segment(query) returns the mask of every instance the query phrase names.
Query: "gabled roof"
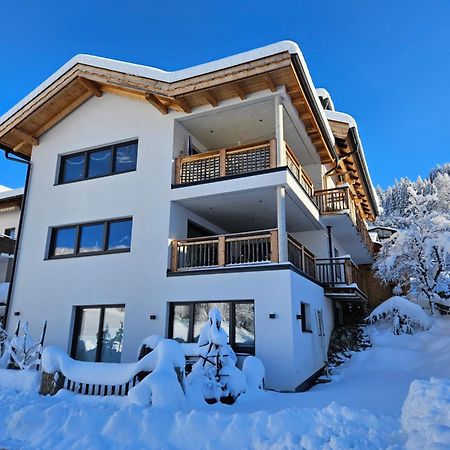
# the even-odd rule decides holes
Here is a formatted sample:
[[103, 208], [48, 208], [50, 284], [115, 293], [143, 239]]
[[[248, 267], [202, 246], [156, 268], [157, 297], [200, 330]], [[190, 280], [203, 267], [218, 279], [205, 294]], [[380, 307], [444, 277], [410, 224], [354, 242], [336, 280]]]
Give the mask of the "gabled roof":
[[335, 160], [334, 139], [320, 103], [303, 57], [298, 46], [289, 40], [198, 66], [172, 72], [168, 72], [155, 68], [86, 55], [75, 56], [15, 106], [0, 118], [0, 145], [24, 157], [30, 157], [33, 147], [39, 146], [39, 137], [92, 96], [101, 96], [104, 91], [147, 102], [157, 108], [163, 115], [173, 110], [189, 114], [193, 108], [204, 105], [216, 106], [221, 101], [235, 97], [243, 99], [251, 93], [267, 89], [275, 92], [278, 86], [284, 85], [300, 115], [312, 140], [324, 163]]

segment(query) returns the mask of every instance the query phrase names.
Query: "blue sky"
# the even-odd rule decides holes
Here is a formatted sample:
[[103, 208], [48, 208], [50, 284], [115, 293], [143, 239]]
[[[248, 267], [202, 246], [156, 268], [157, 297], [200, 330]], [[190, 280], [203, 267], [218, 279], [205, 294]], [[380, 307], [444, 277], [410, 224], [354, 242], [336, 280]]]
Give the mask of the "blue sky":
[[[316, 87], [325, 87], [331, 92], [337, 110], [348, 112], [357, 119], [374, 184], [385, 187], [401, 177], [425, 176], [433, 166], [450, 160], [450, 0], [408, 1], [363, 0], [289, 1], [180, 1], [162, 2], [140, 1], [72, 1], [68, 7], [63, 2], [40, 1], [3, 2], [0, 47], [1, 62], [0, 77], [0, 115], [7, 110], [75, 54], [88, 53], [173, 70], [201, 63], [285, 39], [295, 40], [302, 48]], [[23, 185], [24, 170], [20, 165], [8, 162], [0, 154], [0, 184], [16, 187]]]

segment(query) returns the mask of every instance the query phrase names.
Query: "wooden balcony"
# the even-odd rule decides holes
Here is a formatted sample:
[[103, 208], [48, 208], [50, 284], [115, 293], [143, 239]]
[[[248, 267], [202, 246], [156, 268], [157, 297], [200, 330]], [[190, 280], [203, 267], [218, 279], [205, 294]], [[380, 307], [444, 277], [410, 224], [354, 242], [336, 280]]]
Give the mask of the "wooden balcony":
[[[175, 160], [175, 185], [179, 185], [203, 182], [229, 176], [250, 174], [277, 167], [276, 140], [272, 139], [261, 143], [237, 147], [225, 148], [194, 155], [180, 157]], [[302, 167], [292, 150], [286, 144], [286, 163], [288, 167], [311, 198], [313, 197], [314, 191], [313, 183], [308, 175]]]
[[265, 230], [262, 231], [206, 237], [172, 241], [171, 270], [173, 272], [184, 270], [208, 268], [231, 266], [246, 264], [278, 263], [278, 234], [277, 230]]
[[326, 295], [334, 299], [350, 299], [363, 300], [367, 299], [364, 286], [364, 280], [362, 274], [349, 257], [340, 258], [316, 259], [316, 278], [324, 285], [325, 289]]
[[[172, 241], [171, 266], [171, 272], [182, 272], [225, 267], [233, 267], [279, 263], [278, 242], [278, 229], [203, 237]], [[311, 278], [321, 283], [324, 287], [326, 295], [333, 299], [346, 300], [366, 300], [363, 288], [363, 278], [361, 273], [348, 257], [328, 259], [316, 259], [315, 255], [290, 235], [288, 235], [288, 261], [296, 268]]]
[[358, 231], [363, 242], [369, 250], [370, 253], [373, 254], [373, 244], [366, 226], [360, 215], [348, 186], [345, 186], [327, 190], [315, 191], [314, 196], [321, 215], [327, 215], [339, 214], [347, 212]]

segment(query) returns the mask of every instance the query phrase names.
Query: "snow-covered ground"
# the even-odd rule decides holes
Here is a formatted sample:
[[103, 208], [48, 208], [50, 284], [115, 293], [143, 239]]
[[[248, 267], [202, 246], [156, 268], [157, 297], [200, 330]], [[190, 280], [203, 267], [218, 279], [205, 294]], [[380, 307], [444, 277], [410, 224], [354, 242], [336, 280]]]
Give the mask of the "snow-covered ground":
[[138, 449], [142, 448], [163, 449], [244, 449], [249, 448], [267, 449], [351, 449], [445, 449], [450, 448], [450, 318], [435, 318], [429, 331], [408, 335], [393, 336], [386, 325], [379, 324], [368, 329], [374, 347], [355, 355], [336, 371], [331, 383], [319, 385], [307, 393], [289, 394], [270, 392], [242, 396], [233, 406], [214, 405], [194, 410], [173, 412], [131, 404], [122, 398], [101, 398], [77, 396], [68, 392], [60, 392], [56, 397], [41, 397], [36, 392], [37, 374], [24, 372], [0, 371], [0, 448], [15, 449]]

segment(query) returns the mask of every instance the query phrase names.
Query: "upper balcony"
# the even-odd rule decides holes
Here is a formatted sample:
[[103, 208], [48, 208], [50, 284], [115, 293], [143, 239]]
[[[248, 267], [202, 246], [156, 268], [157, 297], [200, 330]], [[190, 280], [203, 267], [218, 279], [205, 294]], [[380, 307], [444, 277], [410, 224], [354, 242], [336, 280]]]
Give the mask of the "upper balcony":
[[333, 189], [315, 191], [314, 195], [324, 224], [333, 227], [333, 232], [336, 237], [351, 255], [358, 264], [366, 264], [372, 261], [374, 250], [373, 244], [366, 226], [359, 212], [354, 199], [348, 186], [341, 186]]
[[[198, 154], [178, 157], [175, 162], [175, 185], [179, 186], [216, 180], [226, 177], [249, 175], [263, 172], [277, 167], [277, 143], [275, 138], [268, 141], [253, 144], [219, 149]], [[287, 166], [308, 195], [312, 200], [314, 193], [313, 182], [286, 142], [284, 147]]]

